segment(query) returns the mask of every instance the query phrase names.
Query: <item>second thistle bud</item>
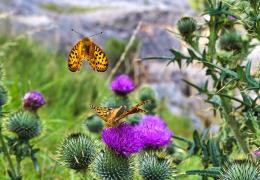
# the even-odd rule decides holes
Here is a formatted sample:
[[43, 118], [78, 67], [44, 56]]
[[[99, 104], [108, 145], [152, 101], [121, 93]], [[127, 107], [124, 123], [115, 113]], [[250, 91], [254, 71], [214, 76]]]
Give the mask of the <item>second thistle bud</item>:
[[98, 176], [102, 179], [127, 180], [132, 179], [133, 171], [133, 165], [130, 159], [124, 156], [116, 154], [112, 151], [108, 149], [106, 149], [100, 153], [97, 157], [94, 163], [94, 170], [97, 175]]
[[150, 114], [156, 107], [156, 103], [155, 94], [153, 90], [154, 89], [152, 89], [149, 87], [144, 87], [140, 89], [139, 93], [139, 97], [141, 101], [150, 100], [150, 101], [143, 106], [145, 110], [147, 110]]
[[241, 35], [239, 33], [232, 31], [228, 32], [226, 32], [221, 36], [220, 37], [219, 44], [221, 49], [228, 51], [232, 51], [239, 52], [242, 50], [243, 46], [243, 41]]
[[76, 133], [69, 135], [64, 141], [59, 151], [60, 155], [60, 159], [62, 163], [63, 164], [69, 168], [79, 171], [82, 170], [86, 170], [94, 159], [94, 158], [96, 154], [96, 147], [94, 141], [85, 135], [80, 133]]
[[7, 122], [7, 129], [12, 132], [16, 134], [20, 139], [24, 139], [28, 140], [39, 135], [41, 132], [41, 123], [39, 118], [36, 114], [26, 111], [19, 111], [12, 114]]
[[140, 174], [144, 180], [148, 180], [152, 179], [155, 180], [174, 179], [174, 175], [176, 175], [176, 169], [170, 159], [166, 158], [162, 158], [157, 156], [153, 153], [147, 153], [145, 152], [140, 155], [139, 156], [139, 168]]
[[197, 24], [195, 20], [193, 18], [189, 17], [182, 17], [177, 23], [177, 27], [180, 33], [184, 38], [185, 39], [186, 39], [192, 36], [192, 35], [197, 28]]
[[96, 133], [100, 133], [102, 131], [103, 127], [104, 127], [103, 122], [98, 116], [94, 115], [87, 117], [86, 122], [85, 120], [85, 124], [87, 128], [90, 132]]

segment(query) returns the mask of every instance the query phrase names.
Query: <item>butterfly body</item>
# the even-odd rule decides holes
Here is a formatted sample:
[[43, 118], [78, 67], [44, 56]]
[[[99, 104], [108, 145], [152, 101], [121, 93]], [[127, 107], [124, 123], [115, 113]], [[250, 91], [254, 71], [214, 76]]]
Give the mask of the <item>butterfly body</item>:
[[107, 57], [103, 51], [103, 50], [87, 37], [83, 37], [79, 42], [77, 42], [71, 50], [68, 57], [68, 67], [70, 71], [74, 72], [79, 71], [83, 60], [87, 60], [94, 71], [103, 72], [107, 70], [108, 66], [108, 61]]
[[120, 125], [123, 121], [121, 120], [129, 115], [141, 112], [147, 112], [139, 107], [146, 103], [148, 101], [144, 101], [129, 109], [128, 110], [126, 106], [120, 106], [119, 108], [115, 108], [99, 107], [92, 105], [90, 106], [97, 114], [100, 117], [106, 122], [106, 127], [116, 127]]

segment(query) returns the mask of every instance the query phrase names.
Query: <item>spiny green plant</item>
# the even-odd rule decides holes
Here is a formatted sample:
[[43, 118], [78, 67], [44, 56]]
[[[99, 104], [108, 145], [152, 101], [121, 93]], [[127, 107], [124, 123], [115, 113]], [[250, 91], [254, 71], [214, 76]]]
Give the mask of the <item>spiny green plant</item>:
[[158, 150], [158, 152], [154, 151], [149, 151], [151, 152], [146, 152], [140, 153], [139, 158], [139, 172], [143, 179], [145, 180], [149, 180], [151, 179], [156, 180], [160, 180], [175, 179], [176, 171], [176, 169], [170, 158], [166, 156], [159, 156], [160, 154]]
[[255, 160], [250, 159], [248, 160], [237, 160], [229, 162], [228, 162], [222, 167], [220, 172], [221, 174], [220, 178], [224, 180], [235, 180], [233, 179], [240, 180], [255, 180], [260, 179], [260, 163]]
[[77, 171], [86, 171], [94, 159], [97, 153], [97, 148], [94, 141], [90, 138], [83, 134], [79, 133], [72, 133], [74, 134], [70, 134], [67, 138], [66, 137], [60, 148], [59, 153], [59, 158], [61, 163], [67, 167], [71, 169], [73, 169]]
[[[205, 7], [203, 15], [207, 15], [210, 18], [205, 18], [205, 23], [198, 25], [194, 19], [190, 17], [185, 17], [180, 19], [177, 24], [178, 30], [182, 38], [187, 44], [187, 54], [175, 49], [170, 49], [172, 56], [166, 57], [155, 57], [145, 58], [146, 60], [151, 59], [160, 59], [168, 61], [171, 63], [177, 63], [181, 69], [184, 63], [188, 65], [197, 62], [202, 64], [207, 76], [211, 78], [212, 86], [210, 86], [207, 79], [203, 85], [199, 86], [189, 81], [184, 80], [187, 84], [195, 88], [201, 94], [206, 95], [205, 102], [211, 104], [214, 114], [219, 114], [223, 121], [220, 128], [220, 133], [209, 138], [207, 134], [201, 135], [194, 131], [193, 142], [184, 138], [178, 138], [188, 144], [187, 150], [188, 154], [187, 158], [198, 153], [201, 155], [201, 160], [204, 166], [205, 170], [195, 170], [185, 174], [198, 174], [204, 177], [217, 177], [218, 173], [213, 169], [211, 175], [208, 169], [212, 164], [216, 168], [220, 168], [232, 153], [240, 153], [241, 149], [246, 156], [251, 151], [249, 150], [260, 146], [259, 136], [260, 123], [259, 119], [260, 109], [259, 101], [260, 81], [259, 77], [251, 73], [251, 62], [247, 57], [256, 45], [254, 37], [259, 40], [260, 21], [258, 17], [260, 4], [256, 0], [244, 1], [236, 1], [206, 0]], [[209, 32], [207, 37], [208, 43], [199, 47], [199, 42], [202, 37], [202, 29]], [[237, 28], [237, 23], [247, 31], [242, 37]]]
[[7, 122], [7, 129], [12, 132], [16, 134], [20, 139], [24, 139], [28, 140], [39, 135], [41, 132], [42, 126], [41, 128], [41, 123], [37, 114], [33, 114], [27, 111], [20, 110], [20, 111], [14, 113], [10, 115], [9, 119]]
[[103, 149], [105, 150], [101, 150], [101, 151], [95, 160], [93, 167], [95, 172], [97, 176], [103, 179], [125, 180], [129, 180], [132, 179], [133, 173], [133, 163], [131, 159], [132, 158], [128, 158], [121, 155], [116, 154], [110, 150], [108, 149]]

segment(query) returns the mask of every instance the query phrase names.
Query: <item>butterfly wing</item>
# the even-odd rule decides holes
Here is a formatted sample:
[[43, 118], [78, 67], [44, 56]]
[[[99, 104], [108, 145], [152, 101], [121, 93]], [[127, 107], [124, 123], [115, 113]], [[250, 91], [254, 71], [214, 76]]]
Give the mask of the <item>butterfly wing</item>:
[[96, 112], [99, 117], [103, 119], [106, 123], [106, 127], [115, 127], [119, 125], [120, 123], [115, 122], [114, 119], [119, 116], [123, 113], [125, 112], [125, 106], [121, 106], [118, 108], [113, 109], [111, 108], [103, 107], [99, 107], [92, 105], [89, 106]]
[[92, 43], [89, 38], [86, 37], [82, 39], [74, 45], [69, 54], [68, 59], [68, 66], [69, 70], [73, 72], [78, 71], [80, 70], [81, 64], [84, 59], [89, 59], [89, 60], [93, 58], [94, 57], [90, 55], [93, 54], [94, 54], [94, 47], [90, 46], [92, 45]]
[[139, 107], [145, 104], [151, 100], [147, 100], [145, 101], [144, 101], [131, 108], [123, 113], [114, 120], [116, 122], [120, 121], [122, 119], [131, 114], [140, 113], [140, 112], [143, 113], [147, 112], [147, 111], [140, 108]]
[[97, 115], [105, 121], [107, 121], [108, 118], [111, 113], [111, 111], [114, 109], [105, 107], [99, 107], [92, 105], [90, 105], [91, 109], [95, 111]]
[[93, 70], [95, 70], [99, 72], [105, 72], [107, 70], [108, 66], [108, 59], [103, 50], [95, 44], [93, 42], [94, 46], [94, 53], [91, 60], [90, 59], [89, 63]]

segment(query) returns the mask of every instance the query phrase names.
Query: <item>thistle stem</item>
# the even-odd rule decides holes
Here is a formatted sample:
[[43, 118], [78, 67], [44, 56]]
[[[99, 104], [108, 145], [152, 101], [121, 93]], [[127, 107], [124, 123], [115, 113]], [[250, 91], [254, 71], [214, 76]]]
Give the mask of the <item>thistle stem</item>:
[[16, 173], [14, 166], [9, 153], [5, 142], [2, 134], [2, 127], [0, 127], [0, 141], [2, 148], [2, 152], [3, 150], [4, 155], [7, 159], [8, 164], [9, 162], [10, 169], [12, 174], [15, 175]]
[[215, 16], [211, 16], [210, 18], [209, 27], [210, 33], [208, 47], [208, 53], [210, 62], [212, 62], [214, 58], [214, 53], [215, 55], [216, 50], [215, 46], [217, 38], [216, 25], [215, 27], [216, 22], [216, 18]]
[[222, 106], [224, 113], [224, 117], [228, 125], [232, 130], [234, 134], [235, 138], [245, 154], [248, 154], [250, 152], [244, 139], [244, 138], [239, 130], [240, 129], [240, 125], [239, 124], [234, 117], [229, 114], [232, 112], [231, 105], [230, 105], [228, 100], [227, 99], [222, 97], [221, 99], [222, 101]]

